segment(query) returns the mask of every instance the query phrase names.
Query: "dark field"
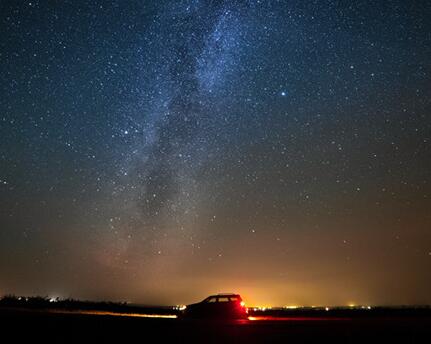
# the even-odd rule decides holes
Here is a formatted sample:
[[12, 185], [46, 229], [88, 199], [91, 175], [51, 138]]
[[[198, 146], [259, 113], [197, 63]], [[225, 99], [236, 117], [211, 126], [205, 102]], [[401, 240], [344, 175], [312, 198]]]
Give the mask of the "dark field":
[[128, 341], [133, 342], [160, 342], [170, 341], [178, 343], [196, 342], [209, 343], [233, 343], [314, 342], [326, 341], [347, 343], [354, 342], [367, 342], [379, 340], [381, 342], [428, 342], [431, 334], [431, 317], [428, 311], [405, 310], [400, 312], [395, 310], [382, 311], [369, 315], [345, 311], [337, 315], [319, 316], [307, 314], [291, 315], [280, 317], [255, 314], [255, 320], [186, 320], [174, 318], [152, 318], [142, 317], [142, 313], [128, 314], [122, 313], [118, 314], [98, 311], [71, 311], [0, 308], [0, 316], [2, 336], [12, 335], [13, 342], [18, 342], [22, 339], [40, 340], [44, 342], [83, 341], [114, 341], [120, 343]]

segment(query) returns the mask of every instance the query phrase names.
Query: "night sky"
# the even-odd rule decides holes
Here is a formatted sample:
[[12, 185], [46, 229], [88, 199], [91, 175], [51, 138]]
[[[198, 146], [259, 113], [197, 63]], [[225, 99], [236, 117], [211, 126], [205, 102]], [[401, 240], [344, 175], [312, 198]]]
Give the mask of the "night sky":
[[217, 292], [239, 292], [250, 305], [431, 304], [431, 3], [427, 1], [97, 1], [6, 1], [0, 1], [0, 294], [34, 295], [172, 305], [193, 302]]

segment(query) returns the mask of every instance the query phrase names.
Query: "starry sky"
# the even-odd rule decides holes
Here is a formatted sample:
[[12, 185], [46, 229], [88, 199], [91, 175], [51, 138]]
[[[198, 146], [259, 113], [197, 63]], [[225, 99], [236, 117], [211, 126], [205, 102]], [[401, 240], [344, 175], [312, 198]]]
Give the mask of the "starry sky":
[[7, 1], [0, 1], [0, 294], [39, 295], [171, 305], [193, 302], [217, 292], [239, 292], [250, 305], [431, 304], [431, 272], [431, 4], [427, 1], [257, 1], [182, 0], [178, 1], [36, 1]]

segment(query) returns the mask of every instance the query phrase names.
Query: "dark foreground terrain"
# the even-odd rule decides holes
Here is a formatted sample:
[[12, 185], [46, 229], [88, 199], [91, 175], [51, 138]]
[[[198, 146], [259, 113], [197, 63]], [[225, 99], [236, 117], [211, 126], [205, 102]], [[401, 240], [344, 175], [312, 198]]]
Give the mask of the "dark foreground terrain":
[[272, 343], [276, 342], [291, 343], [316, 342], [340, 342], [344, 343], [359, 342], [385, 342], [423, 343], [429, 342], [431, 333], [431, 318], [428, 312], [388, 312], [381, 314], [342, 316], [307, 316], [297, 315], [280, 317], [254, 314], [253, 320], [189, 320], [174, 318], [152, 318], [140, 313], [131, 314], [89, 311], [40, 310], [19, 308], [0, 308], [0, 327], [3, 338], [11, 338], [10, 342], [20, 342], [24, 339], [29, 339], [33, 342], [40, 339], [44, 342], [105, 342], [105, 341], [122, 343], [129, 342], [137, 343], [156, 342], [186, 343], [190, 342], [209, 343]]

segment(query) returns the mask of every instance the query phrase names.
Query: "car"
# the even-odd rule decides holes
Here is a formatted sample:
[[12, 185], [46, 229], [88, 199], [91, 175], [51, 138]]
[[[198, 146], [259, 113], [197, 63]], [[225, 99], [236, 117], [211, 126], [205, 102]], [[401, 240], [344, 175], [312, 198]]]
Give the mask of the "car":
[[239, 294], [227, 293], [223, 294], [212, 295], [200, 302], [188, 305], [182, 310], [181, 318], [208, 318], [231, 319], [248, 319], [248, 310], [244, 302]]

